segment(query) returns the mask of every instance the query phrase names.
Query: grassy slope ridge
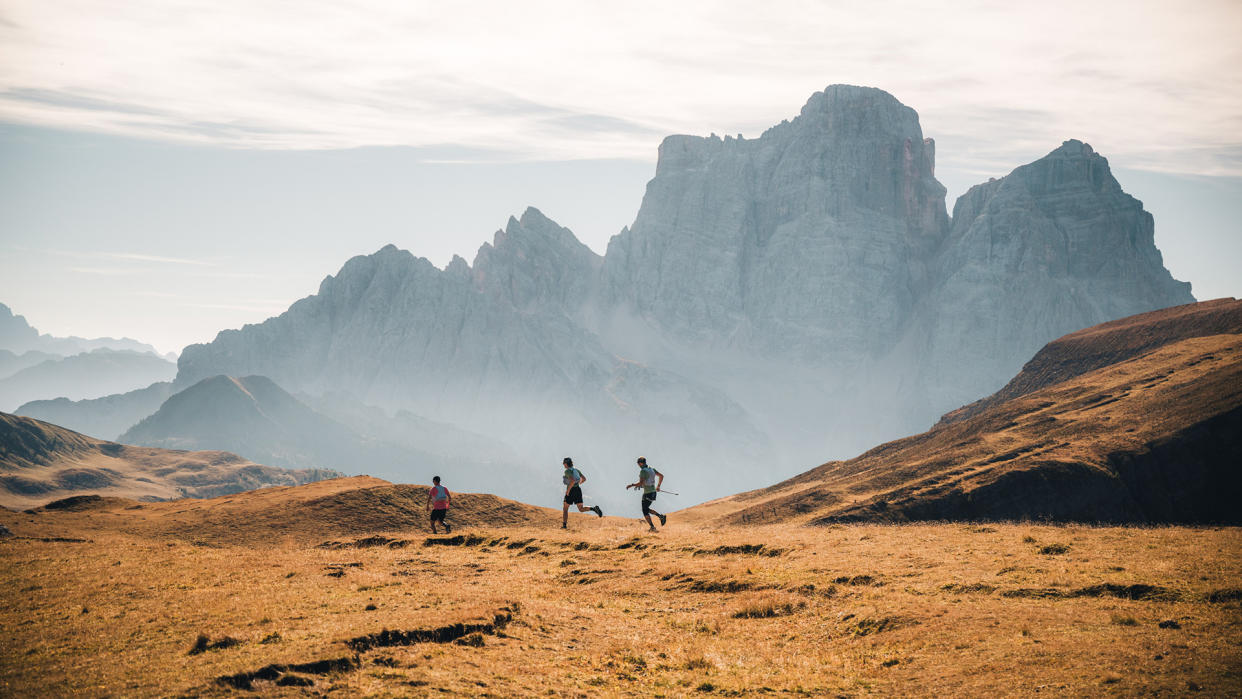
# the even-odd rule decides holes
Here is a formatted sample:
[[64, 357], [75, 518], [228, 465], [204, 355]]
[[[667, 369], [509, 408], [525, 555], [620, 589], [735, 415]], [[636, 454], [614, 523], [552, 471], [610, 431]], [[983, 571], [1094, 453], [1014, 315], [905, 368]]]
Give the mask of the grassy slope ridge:
[[[68, 509], [57, 504], [34, 511], [39, 514], [50, 514], [61, 522], [88, 525], [85, 521], [75, 521], [88, 515], [94, 525], [143, 536], [170, 537], [215, 545], [256, 545], [275, 540], [292, 538], [307, 543], [323, 542], [327, 539], [409, 527], [426, 528], [429, 519], [425, 508], [428, 486], [394, 484], [368, 475], [330, 479], [293, 486], [271, 487], [204, 499], [184, 499], [140, 504], [119, 497], [79, 502]], [[454, 493], [448, 522], [461, 526], [517, 526], [559, 523], [559, 512], [500, 498], [489, 494]], [[84, 513], [77, 517], [61, 511]]]
[[17, 509], [37, 506], [54, 500], [77, 495], [98, 495], [150, 500], [186, 497], [208, 497], [273, 485], [294, 485], [337, 475], [333, 472], [314, 469], [288, 470], [256, 464], [231, 453], [219, 451], [183, 451], [125, 445], [92, 438], [55, 425], [30, 418], [0, 413], [0, 506]]
[[952, 413], [926, 433], [884, 444], [848, 461], [828, 463], [772, 487], [717, 500], [686, 511], [688, 519], [738, 524], [783, 521], [821, 524], [834, 521], [880, 521], [1042, 518], [1079, 521], [1138, 522], [1239, 522], [1237, 502], [1242, 495], [1242, 476], [1235, 467], [1242, 457], [1242, 304], [1231, 299], [1166, 309], [1086, 329], [1049, 344], [1001, 393]]

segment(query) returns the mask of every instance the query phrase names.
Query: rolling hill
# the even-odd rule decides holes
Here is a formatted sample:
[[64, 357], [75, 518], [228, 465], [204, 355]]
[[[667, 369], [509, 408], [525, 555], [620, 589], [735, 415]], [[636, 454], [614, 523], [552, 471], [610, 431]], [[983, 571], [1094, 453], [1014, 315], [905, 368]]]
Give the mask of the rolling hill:
[[224, 451], [186, 451], [132, 446], [96, 439], [38, 420], [0, 413], [0, 507], [27, 508], [72, 496], [89, 495], [123, 497], [144, 500], [210, 497], [276, 485], [294, 485], [333, 477], [340, 474], [322, 469], [290, 470], [261, 465]]
[[222, 449], [262, 463], [289, 468], [331, 468], [353, 475], [368, 474], [405, 482], [428, 482], [434, 474], [443, 475], [451, 487], [513, 493], [525, 485], [529, 494], [533, 471], [507, 456], [501, 446], [490, 443], [486, 438], [402, 412], [391, 418], [385, 411], [353, 402], [344, 396], [315, 398], [312, 407], [264, 376], [231, 377], [222, 375], [203, 380], [169, 397], [158, 409], [122, 434], [119, 441], [153, 447], [185, 449]]
[[713, 501], [687, 511], [689, 519], [735, 524], [785, 521], [806, 524], [859, 521], [1046, 519], [1055, 521], [1241, 523], [1242, 476], [1235, 467], [1242, 461], [1242, 301], [1223, 299], [1142, 314], [1078, 331], [1048, 344], [1000, 393], [951, 413], [929, 432], [881, 445], [851, 460], [831, 462], [773, 486]]

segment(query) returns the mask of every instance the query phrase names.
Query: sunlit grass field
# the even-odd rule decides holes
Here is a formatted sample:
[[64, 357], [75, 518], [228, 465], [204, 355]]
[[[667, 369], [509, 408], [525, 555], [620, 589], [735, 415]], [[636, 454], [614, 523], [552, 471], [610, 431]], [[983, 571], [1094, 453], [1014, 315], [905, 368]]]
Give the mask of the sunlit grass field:
[[[1242, 536], [1237, 528], [1103, 528], [1014, 524], [695, 529], [675, 522], [655, 536], [634, 520], [574, 516], [569, 531], [559, 530], [559, 513], [548, 512], [546, 526], [460, 527], [447, 537], [409, 529], [347, 536], [272, 536], [266, 541], [118, 532], [90, 513], [13, 515], [5, 520], [18, 536], [0, 541], [4, 598], [0, 610], [0, 694], [11, 696], [89, 695], [138, 696], [221, 695], [253, 691], [271, 695], [406, 696], [825, 696], [1236, 695], [1242, 691]], [[52, 535], [86, 541], [47, 541]]]

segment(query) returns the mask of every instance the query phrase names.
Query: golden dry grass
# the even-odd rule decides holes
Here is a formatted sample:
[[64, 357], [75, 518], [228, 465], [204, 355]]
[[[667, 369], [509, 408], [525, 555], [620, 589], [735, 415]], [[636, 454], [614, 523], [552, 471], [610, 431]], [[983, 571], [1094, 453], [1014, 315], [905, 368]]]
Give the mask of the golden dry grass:
[[[461, 527], [459, 545], [424, 545], [429, 533], [411, 529], [317, 537], [311, 532], [193, 542], [188, 533], [137, 528], [121, 532], [115, 515], [88, 511], [32, 515], [0, 513], [0, 520], [20, 536], [85, 538], [86, 543], [19, 538], [0, 541], [5, 598], [0, 608], [0, 695], [232, 695], [240, 684], [276, 696], [622, 696], [855, 695], [976, 696], [1187, 694], [1226, 696], [1242, 692], [1241, 536], [1238, 529], [1060, 527], [1027, 525], [838, 525], [822, 528], [694, 528], [671, 518], [669, 528], [653, 536], [634, 520], [574, 516], [569, 532], [559, 530], [559, 512], [540, 511], [523, 527]], [[324, 539], [351, 542], [372, 533], [405, 543], [399, 547], [320, 548]], [[200, 633], [208, 647], [230, 637], [240, 643], [189, 654]]]
[[279, 483], [292, 485], [339, 473], [322, 469], [284, 469], [257, 464], [234, 454], [222, 451], [187, 451], [125, 445], [93, 438], [53, 424], [25, 417], [0, 412], [0, 507], [15, 509], [33, 508], [58, 499], [87, 494], [143, 500], [163, 500], [186, 497], [207, 497]]

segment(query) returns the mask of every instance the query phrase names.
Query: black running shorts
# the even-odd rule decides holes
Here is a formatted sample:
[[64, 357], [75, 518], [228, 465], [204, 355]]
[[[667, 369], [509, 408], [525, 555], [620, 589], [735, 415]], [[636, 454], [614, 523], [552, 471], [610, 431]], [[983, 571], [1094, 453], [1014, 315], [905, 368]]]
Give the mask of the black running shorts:
[[442, 522], [444, 521], [447, 511], [447, 509], [433, 509], [431, 511], [430, 520], [433, 522], [437, 521]]
[[644, 493], [642, 497], [642, 512], [645, 516], [650, 514], [650, 506], [656, 499], [657, 492], [652, 492], [650, 493]]
[[564, 504], [579, 504], [583, 503], [583, 498], [580, 486], [574, 485], [564, 497]]

